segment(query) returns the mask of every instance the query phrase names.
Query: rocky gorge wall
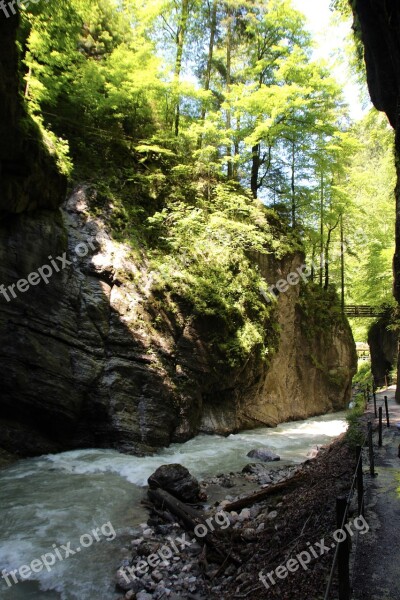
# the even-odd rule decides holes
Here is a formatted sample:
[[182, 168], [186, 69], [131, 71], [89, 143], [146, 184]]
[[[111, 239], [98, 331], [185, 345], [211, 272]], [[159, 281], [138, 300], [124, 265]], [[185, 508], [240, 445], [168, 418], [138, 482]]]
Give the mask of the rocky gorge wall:
[[372, 324], [368, 332], [368, 343], [370, 347], [371, 361], [371, 368], [376, 386], [383, 386], [390, 373], [397, 364], [398, 347], [399, 337], [398, 332], [393, 330], [393, 323], [390, 312], [385, 316], [380, 318]]
[[[0, 359], [1, 371], [0, 446], [13, 453], [31, 454], [77, 447], [113, 447], [132, 452], [146, 452], [174, 441], [183, 441], [200, 432], [226, 434], [244, 428], [302, 418], [344, 408], [349, 400], [351, 379], [356, 365], [354, 344], [349, 326], [340, 319], [324, 332], [313, 330], [314, 316], [307, 316], [299, 300], [300, 286], [294, 286], [280, 296], [276, 315], [280, 329], [278, 350], [269, 364], [253, 357], [240, 368], [217, 364], [208, 322], [171, 307], [151, 292], [151, 275], [144, 264], [133, 263], [129, 246], [114, 241], [104, 227], [103, 219], [91, 215], [90, 204], [93, 192], [81, 185], [59, 211], [39, 211], [5, 219], [0, 225], [0, 281], [7, 287], [46, 264], [53, 270], [47, 284], [43, 281], [23, 292], [14, 287], [15, 299], [10, 291], [0, 297]], [[276, 281], [302, 265], [302, 256], [298, 255], [281, 261], [265, 256], [259, 258], [261, 268], [268, 281]], [[57, 271], [49, 258], [56, 260]]]
[[[317, 315], [299, 298], [300, 286], [294, 286], [279, 298], [276, 314], [279, 342], [276, 354], [267, 362], [252, 356], [238, 369], [219, 362], [212, 336], [213, 324], [205, 318], [196, 318], [182, 306], [169, 304], [164, 297], [154, 294], [146, 259], [135, 261], [129, 246], [113, 240], [107, 227], [107, 212], [113, 209], [105, 204], [100, 212], [93, 210], [92, 202], [97, 202], [96, 191], [81, 184], [63, 205], [65, 182], [57, 173], [55, 162], [19, 101], [15, 46], [15, 19], [0, 20], [1, 63], [0, 68], [0, 120], [3, 136], [0, 141], [1, 178], [0, 185], [0, 285], [0, 360], [0, 448], [21, 457], [79, 447], [111, 447], [130, 452], [147, 452], [175, 441], [183, 441], [200, 432], [228, 433], [244, 428], [302, 418], [344, 408], [349, 400], [351, 379], [356, 367], [355, 349], [349, 325], [340, 317], [319, 325]], [[274, 283], [302, 264], [301, 254], [280, 261], [265, 255], [257, 257], [262, 271], [268, 282]]]
[[[350, 3], [353, 9], [355, 20], [354, 28], [361, 39], [364, 46], [369, 91], [373, 103], [378, 110], [385, 112], [395, 131], [395, 144], [397, 176], [398, 180], [396, 191], [396, 216], [395, 233], [396, 247], [393, 265], [394, 269], [394, 295], [397, 301], [400, 302], [400, 3], [396, 0], [352, 0]], [[396, 390], [397, 399], [400, 399], [400, 390]], [[398, 372], [400, 372], [400, 358], [398, 358]]]

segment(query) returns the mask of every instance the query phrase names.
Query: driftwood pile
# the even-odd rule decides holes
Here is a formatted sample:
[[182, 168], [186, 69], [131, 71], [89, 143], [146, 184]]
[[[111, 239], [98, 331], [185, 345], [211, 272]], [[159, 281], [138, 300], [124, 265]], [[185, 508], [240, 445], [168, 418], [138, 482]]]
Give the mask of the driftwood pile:
[[[192, 542], [196, 541], [203, 546], [203, 557], [206, 562], [215, 562], [221, 566], [216, 575], [220, 574], [230, 564], [239, 565], [243, 562], [234, 549], [235, 541], [238, 537], [238, 530], [233, 531], [228, 528], [221, 529], [220, 519], [213, 514], [198, 509], [174, 496], [170, 491], [155, 487], [157, 478], [151, 476], [151, 487], [148, 491], [148, 496], [152, 503], [153, 509], [159, 517], [166, 518], [165, 509], [178, 520], [185, 530], [193, 535]], [[275, 494], [291, 490], [305, 481], [306, 473], [301, 472], [284, 481], [270, 485], [266, 488], [239, 499], [225, 506], [224, 511], [226, 518], [230, 517], [227, 513], [249, 507]], [[164, 465], [170, 468], [177, 465]]]

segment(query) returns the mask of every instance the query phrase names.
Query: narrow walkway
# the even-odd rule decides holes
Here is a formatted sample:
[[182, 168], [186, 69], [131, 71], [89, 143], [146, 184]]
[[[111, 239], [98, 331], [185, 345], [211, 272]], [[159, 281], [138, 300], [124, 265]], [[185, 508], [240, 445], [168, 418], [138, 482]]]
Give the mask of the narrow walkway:
[[[375, 464], [376, 475], [374, 479], [367, 475], [365, 483], [367, 488], [365, 516], [370, 528], [369, 532], [358, 539], [354, 563], [353, 594], [353, 600], [400, 600], [400, 459], [397, 454], [400, 441], [400, 433], [395, 425], [400, 421], [400, 405], [395, 402], [395, 387], [392, 386], [385, 391], [376, 394], [378, 407], [382, 404], [385, 394], [389, 400], [390, 428], [386, 427], [385, 409], [383, 409], [384, 424], [383, 433], [383, 448], [378, 447], [377, 433], [374, 434]], [[375, 422], [372, 402], [371, 421]]]

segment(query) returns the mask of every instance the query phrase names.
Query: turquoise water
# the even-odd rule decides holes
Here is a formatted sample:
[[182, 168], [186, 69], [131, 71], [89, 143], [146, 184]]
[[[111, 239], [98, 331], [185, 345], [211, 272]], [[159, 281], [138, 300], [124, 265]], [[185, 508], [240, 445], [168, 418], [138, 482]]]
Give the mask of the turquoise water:
[[[268, 428], [242, 432], [225, 438], [218, 436], [199, 436], [184, 444], [175, 444], [153, 456], [138, 457], [121, 454], [112, 450], [81, 450], [23, 460], [0, 472], [0, 505], [2, 509], [0, 524], [0, 569], [9, 572], [31, 563], [45, 554], [58, 549], [63, 560], [56, 559], [54, 565], [37, 573], [31, 573], [24, 582], [17, 573], [18, 582], [9, 587], [4, 579], [0, 579], [0, 600], [113, 600], [121, 596], [114, 589], [113, 576], [121, 560], [127, 553], [124, 549], [135, 534], [135, 528], [148, 517], [140, 502], [144, 495], [148, 476], [161, 464], [176, 462], [183, 464], [197, 477], [239, 470], [251, 460], [245, 455], [252, 449], [263, 446], [273, 449], [286, 463], [298, 463], [304, 460], [312, 446], [326, 444], [346, 429], [344, 412], [293, 423], [282, 424], [273, 430]], [[81, 547], [80, 537], [90, 534], [94, 542], [89, 547]], [[65, 558], [61, 546], [69, 543], [75, 554]], [[98, 542], [92, 532], [97, 529]], [[101, 534], [101, 526], [108, 535]], [[86, 544], [91, 540], [86, 536], [84, 540]]]

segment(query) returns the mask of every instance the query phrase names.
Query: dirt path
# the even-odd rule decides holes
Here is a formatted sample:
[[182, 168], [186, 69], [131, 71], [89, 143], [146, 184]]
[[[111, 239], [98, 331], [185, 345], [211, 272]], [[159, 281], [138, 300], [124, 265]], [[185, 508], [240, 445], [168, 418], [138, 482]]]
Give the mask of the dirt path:
[[[376, 477], [372, 480], [368, 477], [366, 484], [367, 489], [366, 498], [366, 518], [370, 526], [370, 531], [365, 535], [359, 538], [355, 552], [353, 586], [353, 600], [400, 600], [400, 459], [398, 455], [398, 448], [400, 441], [400, 431], [397, 430], [396, 423], [400, 421], [400, 405], [395, 402], [394, 394], [396, 389], [392, 386], [385, 391], [377, 394], [378, 407], [386, 394], [389, 398], [390, 429], [386, 428], [385, 409], [384, 411], [383, 447], [379, 448], [375, 445], [375, 453]], [[371, 418], [374, 423], [374, 416], [372, 411]], [[377, 438], [377, 432], [374, 436], [374, 443]]]

